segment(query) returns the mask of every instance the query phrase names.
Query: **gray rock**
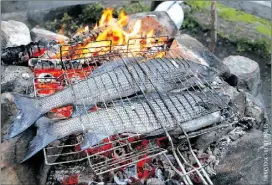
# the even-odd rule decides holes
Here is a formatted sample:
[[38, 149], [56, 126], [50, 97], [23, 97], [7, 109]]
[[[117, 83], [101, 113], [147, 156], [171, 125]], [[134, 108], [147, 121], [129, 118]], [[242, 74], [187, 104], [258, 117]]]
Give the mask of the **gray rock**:
[[26, 24], [27, 25], [29, 25], [27, 18], [27, 14], [24, 10], [24, 12], [19, 12], [5, 13], [1, 14], [1, 20], [3, 21], [7, 21], [12, 20], [22, 22]]
[[8, 95], [7, 93], [3, 93], [2, 95], [1, 93], [1, 135], [2, 139], [0, 140], [3, 140], [3, 137], [6, 133], [14, 115], [16, 114], [17, 110], [16, 106], [10, 101], [9, 100], [7, 95]]
[[87, 1], [84, 2], [80, 1], [65, 1], [61, 2], [55, 1], [44, 1], [42, 2], [31, 2], [31, 3], [27, 12], [27, 17], [28, 21], [34, 25], [38, 25], [42, 22], [48, 21], [52, 21], [55, 19], [61, 19], [64, 13], [68, 13], [68, 15], [74, 14], [74, 12], [80, 12], [82, 8], [82, 7], [86, 6], [91, 3]]
[[271, 66], [271, 60], [267, 60], [266, 63], [266, 65]]
[[5, 42], [7, 44], [4, 46], [9, 47], [18, 46], [22, 45], [26, 45], [30, 43], [31, 42], [30, 33], [29, 29], [24, 23], [12, 20], [8, 20], [10, 21], [1, 21], [1, 30], [3, 34], [1, 34], [1, 40]]
[[[236, 141], [230, 146], [222, 159], [219, 163], [216, 168], [217, 175], [213, 179], [214, 184], [235, 185], [245, 185], [243, 184], [254, 185], [256, 184], [261, 185], [267, 185], [271, 183], [271, 135], [265, 139], [267, 139], [268, 143], [264, 141], [264, 135], [261, 131], [257, 130], [252, 130]], [[267, 163], [267, 167], [263, 166]]]
[[176, 36], [175, 39], [170, 48], [170, 49], [175, 52], [170, 55], [175, 56], [181, 57], [180, 56], [200, 64], [206, 65], [217, 71], [220, 77], [227, 78], [231, 75], [230, 74], [228, 67], [222, 63], [222, 61], [218, 59], [215, 55], [208, 50], [204, 45], [194, 38], [186, 34], [181, 34], [183, 35]]
[[230, 72], [238, 77], [238, 88], [244, 89], [245, 90], [249, 92], [254, 96], [258, 96], [257, 95], [260, 91], [261, 86], [260, 73], [260, 69], [258, 63], [248, 58], [241, 56], [229, 56], [223, 60], [223, 62], [230, 70]]
[[196, 148], [200, 150], [206, 150], [210, 145], [212, 143], [216, 141], [224, 135], [231, 130], [231, 127], [226, 127], [228, 128], [224, 128], [214, 131], [210, 132], [206, 134], [204, 134], [198, 137], [196, 141]]
[[190, 6], [183, 3], [181, 3], [181, 6], [184, 12], [184, 14], [185, 16], [191, 13], [192, 9]]
[[1, 93], [7, 92], [11, 92], [11, 91], [19, 93], [30, 93], [33, 89], [33, 78], [34, 76], [32, 71], [31, 71], [29, 67], [17, 66], [2, 66], [1, 81]]
[[255, 123], [254, 127], [256, 128], [260, 128], [261, 124], [265, 121], [265, 112], [263, 106], [264, 105], [260, 105], [260, 101], [259, 103], [256, 98], [255, 98], [251, 95], [248, 93], [246, 93], [246, 103], [245, 112], [245, 116], [254, 118], [255, 119]]
[[[178, 29], [177, 29], [175, 24], [168, 14], [164, 11], [158, 11], [156, 12], [144, 12], [133, 14], [129, 16], [130, 22], [129, 20], [128, 28], [133, 28], [134, 25], [136, 20], [142, 19], [142, 21], [141, 28], [144, 29], [148, 30], [153, 29], [155, 30], [156, 36], [168, 36], [172, 37], [176, 35], [178, 33]], [[153, 20], [151, 19], [155, 19], [155, 21]]]
[[[28, 130], [18, 136], [8, 141], [2, 141], [0, 145], [1, 169], [1, 184], [37, 184], [35, 176], [36, 177], [33, 166], [31, 166], [31, 161], [26, 162], [20, 165], [20, 161], [23, 159], [26, 152], [28, 143], [32, 139], [33, 135], [31, 130]], [[4, 136], [7, 132], [13, 117], [16, 115], [16, 109], [15, 105], [8, 100], [7, 94], [1, 94], [1, 136]]]

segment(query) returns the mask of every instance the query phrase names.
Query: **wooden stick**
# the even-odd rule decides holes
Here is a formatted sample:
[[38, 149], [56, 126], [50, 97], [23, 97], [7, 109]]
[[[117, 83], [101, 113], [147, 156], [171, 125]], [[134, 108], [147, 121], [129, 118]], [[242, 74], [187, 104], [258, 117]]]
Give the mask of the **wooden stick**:
[[216, 4], [216, 0], [211, 0], [211, 32], [210, 47], [210, 51], [213, 52], [214, 52], [215, 48], [215, 46], [217, 38], [217, 19]]

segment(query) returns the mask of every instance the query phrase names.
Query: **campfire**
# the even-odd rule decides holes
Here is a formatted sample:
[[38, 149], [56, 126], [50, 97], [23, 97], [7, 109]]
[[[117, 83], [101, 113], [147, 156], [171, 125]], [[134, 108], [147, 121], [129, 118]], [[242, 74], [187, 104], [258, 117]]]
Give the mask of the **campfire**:
[[[45, 164], [52, 167], [47, 175], [47, 184], [55, 184], [59, 183], [64, 185], [113, 183], [118, 184], [213, 184], [211, 178], [215, 173], [214, 169], [222, 153], [223, 142], [210, 142], [208, 147], [199, 149], [195, 141], [200, 136], [228, 128], [241, 128], [240, 133], [250, 128], [240, 124], [249, 120], [241, 116], [233, 99], [225, 90], [230, 85], [223, 81], [230, 78], [229, 69], [218, 59], [209, 60], [194, 53], [180, 44], [178, 39], [179, 35], [172, 35], [160, 22], [156, 16], [146, 15], [139, 18], [127, 15], [124, 11], [120, 11], [118, 18], [113, 18], [113, 9], [107, 7], [95, 27], [88, 26], [78, 29], [72, 38], [66, 39], [60, 36], [57, 40], [44, 40], [24, 46], [7, 48], [2, 55], [3, 63], [27, 64], [34, 73], [33, 84], [34, 90], [33, 94], [37, 101], [52, 97], [69, 90], [67, 97], [61, 97], [62, 101], [72, 95], [72, 102], [61, 106], [55, 106], [51, 109], [42, 113], [35, 121], [37, 132], [35, 137], [29, 145], [29, 151], [26, 155], [24, 162], [41, 150], [43, 151]], [[42, 146], [36, 145], [41, 138], [46, 138], [49, 132], [48, 139], [41, 140]], [[91, 104], [88, 98], [89, 93], [94, 95]], [[46, 132], [41, 130], [46, 127], [50, 128]], [[64, 33], [61, 29], [59, 34]]]

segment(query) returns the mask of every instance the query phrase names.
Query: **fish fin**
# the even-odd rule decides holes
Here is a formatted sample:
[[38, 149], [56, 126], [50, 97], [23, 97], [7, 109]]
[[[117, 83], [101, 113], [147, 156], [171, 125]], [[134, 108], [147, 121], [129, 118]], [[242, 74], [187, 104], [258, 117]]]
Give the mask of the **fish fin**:
[[33, 156], [49, 144], [54, 141], [58, 139], [57, 136], [53, 135], [48, 132], [48, 129], [52, 123], [56, 122], [55, 121], [46, 117], [41, 117], [36, 124], [36, 125], [38, 128], [36, 136], [33, 139], [29, 144], [28, 147], [28, 149], [23, 160], [19, 163], [23, 163], [24, 162]]
[[93, 146], [97, 144], [103, 140], [104, 139], [108, 137], [108, 135], [103, 134], [99, 134], [91, 132], [87, 132], [84, 136], [84, 138], [81, 144], [80, 145], [81, 149], [84, 150], [88, 149], [88, 148]]
[[49, 123], [53, 123], [61, 120], [56, 120], [48, 118], [48, 117], [43, 116], [41, 117], [35, 122], [35, 126], [39, 128], [41, 128], [45, 125], [49, 126], [48, 125]]
[[39, 101], [31, 97], [27, 97], [22, 95], [17, 94], [13, 94], [11, 95], [18, 110], [19, 110], [10, 127], [8, 132], [9, 138], [12, 138], [16, 136], [21, 133], [32, 125], [42, 114], [41, 110], [35, 106], [37, 105], [36, 101]]
[[79, 104], [80, 105], [75, 105], [74, 107], [74, 111], [72, 113], [71, 117], [76, 117], [86, 115], [86, 109], [88, 114], [89, 112], [89, 110], [95, 106], [94, 104], [90, 105], [86, 105], [86, 106]]

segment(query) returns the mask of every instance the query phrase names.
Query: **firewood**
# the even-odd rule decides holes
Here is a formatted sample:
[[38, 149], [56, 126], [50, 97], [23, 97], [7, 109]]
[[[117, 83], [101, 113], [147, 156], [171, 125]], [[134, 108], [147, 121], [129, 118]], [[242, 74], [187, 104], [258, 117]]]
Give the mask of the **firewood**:
[[88, 42], [95, 41], [99, 35], [100, 34], [105, 31], [108, 27], [107, 24], [106, 26], [95, 28], [97, 29], [85, 31], [83, 33], [75, 34], [70, 41], [70, 42], [77, 43], [81, 42], [82, 43]]
[[23, 45], [15, 47], [9, 47], [2, 50], [1, 56], [1, 60], [3, 64], [10, 65], [27, 65], [27, 61], [31, 58], [33, 58], [37, 57], [41, 55], [53, 45], [57, 44], [56, 43], [52, 41], [48, 42], [48, 41], [41, 40], [38, 42], [33, 42], [27, 45]]

